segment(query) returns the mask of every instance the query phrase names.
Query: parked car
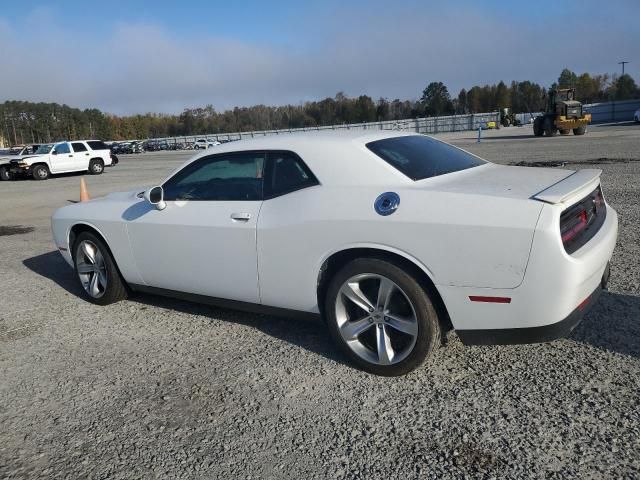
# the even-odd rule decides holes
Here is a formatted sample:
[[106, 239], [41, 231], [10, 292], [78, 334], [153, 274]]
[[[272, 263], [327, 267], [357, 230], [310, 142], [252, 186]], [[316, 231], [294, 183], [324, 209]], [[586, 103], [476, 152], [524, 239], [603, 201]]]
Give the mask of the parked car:
[[634, 120], [636, 123], [640, 123], [640, 109], [639, 109], [635, 111], [634, 116]]
[[117, 163], [117, 159], [113, 157], [109, 148], [104, 142], [97, 140], [63, 142], [41, 145], [33, 155], [25, 156], [20, 159], [10, 160], [10, 173], [17, 176], [30, 176], [37, 180], [45, 180], [52, 174], [86, 171], [92, 174], [100, 174], [104, 171], [104, 167]]
[[0, 180], [4, 181], [11, 180], [13, 176], [10, 171], [10, 166], [11, 160], [19, 160], [26, 156], [31, 155], [36, 151], [39, 145], [19, 145], [10, 148], [4, 153], [0, 154]]
[[196, 150], [201, 149], [205, 149], [216, 146], [221, 145], [221, 143], [217, 141], [207, 140], [203, 139], [199, 139], [194, 142], [194, 147], [192, 147]]
[[258, 311], [321, 315], [339, 348], [363, 370], [382, 375], [399, 375], [415, 369], [441, 342], [442, 334], [451, 324], [464, 344], [498, 344], [544, 342], [567, 335], [596, 300], [609, 278], [609, 263], [617, 238], [617, 213], [605, 202], [600, 185], [601, 171], [516, 167], [493, 164], [460, 149], [427, 136], [378, 131], [337, 134], [313, 133], [272, 136], [236, 142], [197, 155], [160, 185], [59, 208], [51, 218], [54, 241], [68, 264], [74, 268], [87, 299], [102, 306], [124, 299], [133, 290]]

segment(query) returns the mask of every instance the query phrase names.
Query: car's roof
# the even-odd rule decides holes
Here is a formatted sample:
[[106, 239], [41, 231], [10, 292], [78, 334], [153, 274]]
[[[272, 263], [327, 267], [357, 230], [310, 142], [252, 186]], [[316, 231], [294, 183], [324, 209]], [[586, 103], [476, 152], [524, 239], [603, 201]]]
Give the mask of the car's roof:
[[408, 133], [395, 130], [351, 130], [329, 131], [324, 130], [320, 131], [314, 131], [296, 132], [264, 136], [256, 136], [252, 138], [227, 143], [224, 147], [216, 150], [221, 152], [228, 151], [272, 149], [288, 150], [296, 146], [302, 145], [306, 146], [311, 145], [343, 144], [352, 143], [363, 145], [373, 141], [401, 136], [417, 135], [414, 133]]
[[206, 156], [222, 153], [261, 150], [281, 150], [292, 151], [299, 155], [314, 173], [321, 183], [340, 185], [390, 184], [411, 182], [410, 179], [365, 147], [367, 143], [392, 137], [418, 135], [414, 133], [408, 133], [391, 130], [354, 130], [333, 132], [335, 131], [298, 132], [256, 137], [217, 145], [214, 150], [208, 149], [194, 157], [193, 160]]

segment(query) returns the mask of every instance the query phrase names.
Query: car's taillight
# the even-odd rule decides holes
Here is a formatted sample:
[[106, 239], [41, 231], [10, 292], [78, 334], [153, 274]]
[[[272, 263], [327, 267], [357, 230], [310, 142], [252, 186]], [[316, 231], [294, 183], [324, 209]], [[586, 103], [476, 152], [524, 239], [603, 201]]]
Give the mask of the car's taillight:
[[580, 201], [563, 212], [560, 219], [560, 228], [561, 238], [566, 251], [571, 254], [585, 244], [589, 239], [593, 237], [603, 224], [606, 216], [606, 210], [600, 185], [596, 189]]
[[573, 221], [566, 222], [561, 231], [562, 233], [562, 240], [565, 245], [572, 240], [581, 232], [587, 227], [587, 212], [583, 208], [578, 214], [573, 217]]

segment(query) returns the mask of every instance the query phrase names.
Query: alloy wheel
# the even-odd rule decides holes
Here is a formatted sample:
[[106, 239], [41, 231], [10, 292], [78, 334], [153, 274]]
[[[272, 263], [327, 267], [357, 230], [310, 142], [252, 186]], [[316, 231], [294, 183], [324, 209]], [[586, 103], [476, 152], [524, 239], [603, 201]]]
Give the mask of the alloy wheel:
[[362, 273], [349, 278], [340, 288], [335, 305], [336, 318], [340, 335], [352, 351], [365, 361], [378, 365], [390, 365], [398, 363], [405, 359], [414, 348], [418, 334], [418, 323], [415, 309], [405, 292], [398, 285], [388, 278], [378, 274]]
[[108, 281], [107, 276], [106, 263], [102, 254], [95, 244], [87, 240], [83, 240], [78, 246], [76, 253], [76, 267], [79, 278], [84, 289], [92, 298], [101, 298], [104, 294], [106, 290]]

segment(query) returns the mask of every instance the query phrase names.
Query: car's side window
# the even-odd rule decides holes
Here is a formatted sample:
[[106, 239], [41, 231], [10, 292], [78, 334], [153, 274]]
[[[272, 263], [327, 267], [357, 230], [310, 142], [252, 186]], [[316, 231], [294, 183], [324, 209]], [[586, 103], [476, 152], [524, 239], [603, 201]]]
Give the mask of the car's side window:
[[181, 200], [206, 201], [248, 201], [263, 200], [263, 182], [264, 152], [238, 152], [209, 156], [198, 160], [188, 165], [172, 177], [163, 185], [164, 191], [164, 199], [168, 201]]
[[71, 145], [75, 153], [76, 152], [83, 152], [87, 151], [87, 149], [83, 143], [79, 142], [73, 142]]
[[300, 157], [292, 152], [286, 151], [271, 151], [267, 153], [267, 166], [265, 174], [265, 198], [272, 198], [305, 188], [320, 184], [316, 178]]
[[71, 153], [70, 148], [68, 143], [62, 143], [55, 146], [55, 152], [58, 154], [64, 154]]

